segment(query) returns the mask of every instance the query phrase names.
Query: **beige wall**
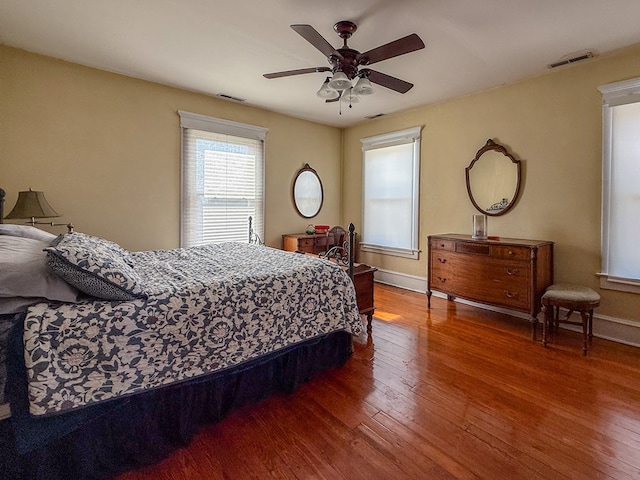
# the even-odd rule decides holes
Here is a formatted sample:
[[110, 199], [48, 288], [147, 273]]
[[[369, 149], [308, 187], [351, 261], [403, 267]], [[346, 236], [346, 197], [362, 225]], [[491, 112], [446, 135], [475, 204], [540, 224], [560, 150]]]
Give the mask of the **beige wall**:
[[[31, 188], [44, 190], [54, 207], [64, 214], [62, 221], [73, 221], [79, 230], [113, 240], [132, 250], [177, 247], [179, 238], [180, 144], [177, 109], [268, 127], [266, 157], [266, 242], [279, 247], [281, 234], [304, 230], [309, 221], [297, 216], [289, 195], [294, 174], [307, 162], [319, 172], [326, 193], [322, 212], [312, 223], [361, 223], [361, 138], [419, 125], [423, 126], [421, 172], [420, 248], [424, 251], [428, 234], [452, 232], [468, 233], [474, 210], [465, 192], [464, 169], [489, 137], [507, 146], [524, 165], [524, 184], [519, 202], [506, 216], [489, 218], [489, 234], [520, 238], [545, 239], [556, 241], [555, 280], [577, 282], [598, 288], [596, 273], [600, 267], [601, 112], [598, 85], [640, 76], [640, 46], [514, 84], [363, 123], [343, 131], [215, 98], [76, 65], [0, 45], [0, 186], [7, 191], [7, 207], [12, 208], [19, 190]], [[602, 290], [601, 314], [640, 322], [640, 296]], [[424, 277], [427, 268], [424, 252], [418, 261], [364, 253], [360, 259], [384, 269]]]
[[[598, 289], [599, 282], [595, 274], [600, 268], [601, 172], [601, 98], [596, 86], [640, 76], [640, 45], [616, 54], [555, 71], [535, 78], [372, 121], [347, 129], [344, 134], [343, 221], [361, 222], [362, 165], [361, 138], [415, 126], [423, 126], [421, 152], [420, 247], [423, 252], [418, 261], [373, 254], [361, 254], [360, 260], [391, 271], [426, 277], [426, 240], [428, 235], [440, 233], [471, 233], [471, 217], [476, 212], [467, 196], [464, 170], [489, 137], [504, 145], [523, 163], [524, 175], [520, 201], [505, 216], [488, 218], [489, 235], [555, 241], [555, 281], [580, 283]], [[640, 322], [640, 296], [602, 290], [602, 307], [597, 313]]]
[[[182, 110], [251, 124], [268, 128], [266, 144], [266, 181], [265, 240], [269, 245], [280, 247], [282, 233], [302, 232], [310, 221], [299, 216], [292, 203], [290, 191], [294, 176], [305, 163], [309, 163], [321, 176], [326, 195], [322, 211], [312, 222], [332, 225], [340, 222], [341, 133], [339, 129], [300, 120], [228, 101], [80, 66], [0, 45], [0, 187], [7, 191], [7, 211], [14, 205], [18, 191], [30, 188], [44, 191], [54, 208], [64, 215], [59, 221], [72, 221], [78, 230], [113, 240], [131, 250], [178, 247], [179, 237], [180, 173], [180, 134], [178, 110]], [[55, 232], [63, 232], [64, 228], [47, 228]]]

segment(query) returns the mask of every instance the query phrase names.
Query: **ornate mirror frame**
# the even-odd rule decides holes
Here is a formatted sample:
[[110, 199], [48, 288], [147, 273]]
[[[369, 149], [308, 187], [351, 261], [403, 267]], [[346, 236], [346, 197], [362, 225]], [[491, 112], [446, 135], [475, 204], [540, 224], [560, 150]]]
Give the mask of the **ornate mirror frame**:
[[316, 171], [306, 163], [297, 173], [293, 182], [292, 195], [294, 205], [299, 215], [305, 218], [314, 218], [320, 211], [323, 204], [323, 188], [321, 180]]
[[465, 169], [467, 191], [470, 199], [475, 208], [482, 213], [489, 216], [496, 216], [503, 215], [513, 207], [519, 196], [521, 185], [521, 161], [516, 159], [508, 152], [506, 148], [489, 138], [485, 145], [476, 153], [475, 157]]

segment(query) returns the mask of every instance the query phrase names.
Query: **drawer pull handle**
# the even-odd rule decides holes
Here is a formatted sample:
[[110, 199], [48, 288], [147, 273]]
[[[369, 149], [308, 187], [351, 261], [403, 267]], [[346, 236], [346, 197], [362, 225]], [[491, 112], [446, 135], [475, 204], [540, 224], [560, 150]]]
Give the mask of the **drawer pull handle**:
[[437, 277], [438, 279], [441, 283], [445, 283], [446, 282], [446, 278], [442, 277]]
[[438, 260], [439, 262], [444, 264], [445, 262], [446, 264], [447, 259], [445, 258], [438, 258]]
[[511, 276], [519, 274], [520, 270], [518, 269], [511, 269], [507, 268], [506, 270], [507, 274]]
[[512, 256], [513, 254], [514, 256], [514, 252], [511, 250], [509, 250], [508, 253], [508, 255]]
[[505, 296], [509, 298], [516, 298], [518, 295], [518, 293], [516, 292], [505, 291]]
[[441, 248], [445, 248], [445, 244], [440, 244], [440, 246]]

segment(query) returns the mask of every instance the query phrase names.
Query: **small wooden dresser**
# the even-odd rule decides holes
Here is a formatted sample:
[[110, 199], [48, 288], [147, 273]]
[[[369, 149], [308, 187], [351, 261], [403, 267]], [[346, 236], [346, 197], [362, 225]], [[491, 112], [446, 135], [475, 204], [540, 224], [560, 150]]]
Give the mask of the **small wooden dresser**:
[[286, 234], [282, 235], [283, 250], [288, 251], [298, 251], [306, 253], [317, 254], [329, 250], [333, 245], [333, 237], [326, 234], [312, 234], [298, 233], [296, 234]]
[[429, 309], [432, 290], [444, 292], [449, 300], [458, 297], [476, 302], [529, 313], [532, 326], [532, 339], [536, 338], [537, 315], [541, 308], [541, 297], [547, 287], [553, 283], [553, 242], [515, 239], [487, 240], [473, 240], [470, 235], [450, 234], [428, 236], [428, 249], [427, 296]]

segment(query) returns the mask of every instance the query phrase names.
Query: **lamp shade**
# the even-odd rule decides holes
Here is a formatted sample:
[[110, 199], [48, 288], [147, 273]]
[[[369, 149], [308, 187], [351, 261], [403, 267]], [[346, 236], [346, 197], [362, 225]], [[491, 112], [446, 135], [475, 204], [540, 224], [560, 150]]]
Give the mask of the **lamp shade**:
[[369, 79], [365, 77], [361, 77], [357, 82], [353, 92], [357, 95], [370, 95], [375, 92]]
[[344, 90], [351, 87], [351, 82], [345, 73], [341, 71], [337, 71], [333, 76], [333, 77], [329, 83], [328, 86], [336, 90]]
[[19, 192], [18, 198], [14, 207], [11, 211], [5, 218], [10, 219], [39, 218], [45, 218], [58, 217], [60, 216], [51, 206], [46, 199], [42, 191], [34, 191], [30, 189], [29, 191], [23, 191]]
[[354, 88], [349, 88], [343, 92], [341, 97], [341, 101], [350, 104], [359, 103], [360, 99], [354, 92]]
[[318, 90], [317, 95], [318, 96], [325, 99], [336, 99], [340, 95], [338, 91], [329, 87], [330, 77], [327, 77], [320, 89]]

